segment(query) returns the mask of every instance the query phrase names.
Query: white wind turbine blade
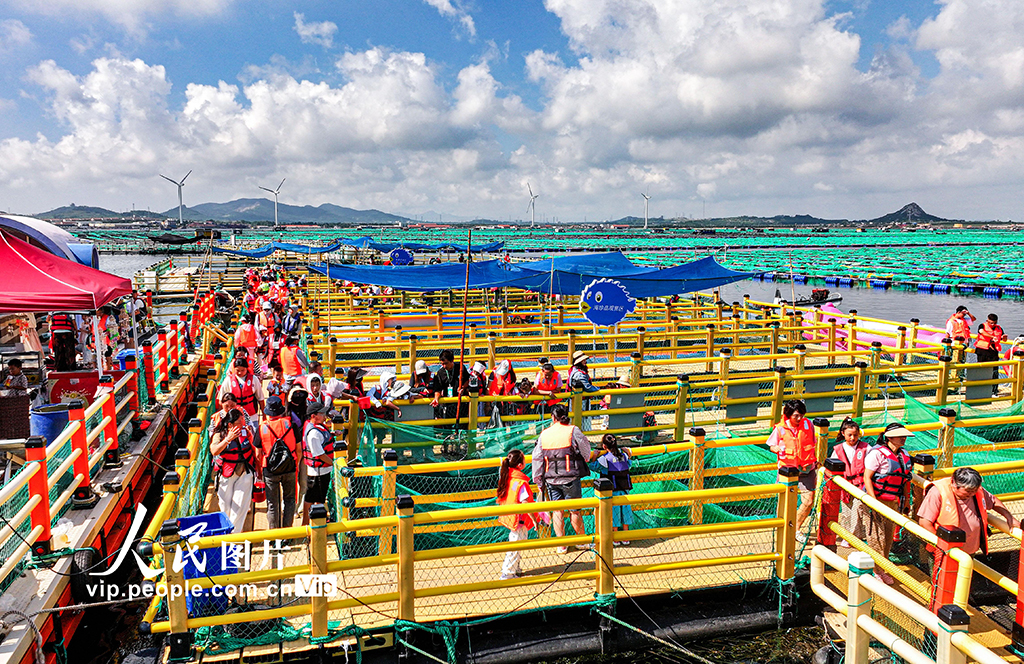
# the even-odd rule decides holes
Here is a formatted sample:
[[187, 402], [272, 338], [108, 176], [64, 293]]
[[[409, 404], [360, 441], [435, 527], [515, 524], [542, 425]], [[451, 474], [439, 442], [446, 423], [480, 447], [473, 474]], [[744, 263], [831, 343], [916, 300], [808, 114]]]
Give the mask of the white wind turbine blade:
[[160, 176], [161, 177], [177, 186], [180, 184], [176, 181], [162, 174], [159, 174]]
[[181, 185], [179, 186], [183, 186], [185, 181], [190, 174], [191, 174], [192, 170], [190, 170], [182, 179], [179, 184]]
[[287, 178], [283, 178], [281, 182], [275, 192], [275, 193], [279, 193], [281, 188], [283, 185], [286, 179]]
[[528, 189], [531, 197], [531, 201], [533, 198], [537, 198], [533, 195], [532, 188], [528, 181]]
[[274, 194], [276, 193], [275, 191], [268, 188], [262, 186], [258, 186], [259, 189], [266, 191], [270, 193]]

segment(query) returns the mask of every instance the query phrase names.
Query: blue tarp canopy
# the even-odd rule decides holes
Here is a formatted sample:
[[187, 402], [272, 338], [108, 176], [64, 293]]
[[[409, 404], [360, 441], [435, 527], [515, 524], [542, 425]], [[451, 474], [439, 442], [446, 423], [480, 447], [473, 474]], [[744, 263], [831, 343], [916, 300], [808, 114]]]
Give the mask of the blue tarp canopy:
[[[665, 269], [644, 268], [635, 265], [619, 252], [561, 257], [540, 261], [511, 264], [496, 260], [470, 263], [470, 288], [513, 287], [538, 292], [565, 295], [579, 295], [587, 284], [596, 279], [605, 278], [619, 280], [633, 297], [642, 298], [667, 296], [711, 288], [751, 277], [754, 273], [732, 271], [718, 264], [711, 256], [689, 263]], [[394, 267], [377, 266], [330, 265], [329, 277], [358, 283], [387, 286], [410, 291], [458, 290], [465, 287], [466, 265], [458, 263]], [[326, 275], [327, 265], [312, 265], [313, 270]]]
[[[310, 254], [332, 253], [344, 246], [362, 249], [370, 249], [389, 254], [394, 248], [404, 248], [414, 251], [451, 251], [466, 252], [466, 245], [452, 243], [433, 245], [417, 243], [382, 243], [374, 242], [369, 236], [361, 238], [339, 238], [329, 245], [324, 247], [302, 245], [275, 241], [252, 250], [234, 249], [228, 247], [214, 246], [213, 251], [217, 253], [248, 258], [264, 258], [279, 250], [295, 253]], [[473, 252], [493, 252], [500, 251], [504, 246], [504, 242], [493, 242], [486, 244], [473, 246]]]

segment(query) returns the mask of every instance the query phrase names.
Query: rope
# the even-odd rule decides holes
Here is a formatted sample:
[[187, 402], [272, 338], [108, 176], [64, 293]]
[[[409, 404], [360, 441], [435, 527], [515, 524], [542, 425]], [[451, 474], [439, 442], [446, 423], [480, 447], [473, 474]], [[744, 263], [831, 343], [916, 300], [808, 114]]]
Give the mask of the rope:
[[715, 663], [676, 643], [661, 638], [602, 611], [596, 608], [594, 612], [613, 622], [640, 634], [658, 643], [681, 653], [704, 664], [715, 664]]

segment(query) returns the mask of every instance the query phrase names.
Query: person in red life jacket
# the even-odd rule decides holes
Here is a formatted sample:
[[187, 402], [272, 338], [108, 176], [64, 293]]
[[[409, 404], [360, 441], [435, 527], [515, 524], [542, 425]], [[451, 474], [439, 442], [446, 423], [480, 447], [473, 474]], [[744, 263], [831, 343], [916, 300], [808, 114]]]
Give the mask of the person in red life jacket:
[[[521, 450], [511, 450], [501, 464], [496, 495], [498, 505], [523, 505], [534, 502], [529, 479], [524, 472], [525, 456]], [[526, 513], [498, 516], [499, 523], [509, 529], [508, 542], [522, 541], [529, 539], [529, 531], [540, 522], [541, 515]], [[503, 562], [500, 580], [512, 579], [522, 575], [520, 564], [521, 552], [517, 550], [507, 552]]]
[[[986, 556], [988, 552], [987, 513], [993, 511], [1003, 516], [1011, 529], [1021, 526], [1021, 521], [1015, 518], [998, 498], [982, 487], [982, 477], [978, 471], [969, 467], [962, 467], [955, 470], [951, 476], [928, 483], [918, 511], [918, 524], [934, 534], [940, 525], [948, 529], [959, 529], [965, 532], [965, 541], [961, 547], [966, 553], [973, 555], [980, 551]], [[933, 588], [937, 586], [938, 575], [951, 560], [946, 551], [933, 546], [934, 561], [933, 566]]]
[[254, 359], [258, 348], [262, 345], [263, 341], [262, 336], [258, 330], [253, 324], [253, 318], [252, 314], [247, 314], [243, 316], [234, 336], [234, 348], [245, 348], [248, 352], [249, 357]]
[[302, 524], [306, 526], [309, 522], [309, 505], [314, 504], [325, 504], [332, 478], [334, 439], [334, 433], [327, 426], [329, 408], [322, 404], [316, 404], [308, 407], [306, 412], [307, 418], [303, 431], [303, 453], [307, 476], [307, 487], [304, 494]]
[[[386, 369], [381, 372], [378, 384], [373, 386], [367, 394], [370, 400], [370, 405], [365, 410], [366, 414], [372, 418], [385, 421], [395, 421], [396, 417], [401, 417], [401, 409], [393, 402], [399, 398], [406, 397], [409, 392], [409, 387], [406, 383], [396, 380], [396, 375], [392, 370]], [[382, 442], [388, 433], [388, 429], [381, 427], [373, 427], [373, 434], [378, 445]]]
[[556, 396], [556, 394], [563, 391], [560, 373], [556, 371], [554, 365], [549, 362], [547, 362], [542, 365], [535, 378], [535, 382], [533, 390], [534, 394], [550, 397], [549, 399], [537, 403], [536, 410], [542, 418], [555, 405], [561, 401]]
[[59, 372], [64, 371], [74, 371], [76, 367], [76, 342], [78, 331], [74, 315], [64, 313], [51, 313], [49, 324], [51, 349], [53, 353], [55, 362], [55, 370]]
[[221, 386], [219, 394], [232, 393], [235, 397], [239, 407], [245, 412], [252, 427], [257, 426], [259, 412], [263, 410], [265, 405], [265, 397], [261, 381], [255, 377], [250, 369], [248, 360], [244, 357], [235, 357], [232, 370], [228, 374]]
[[512, 396], [519, 397], [520, 401], [510, 404], [513, 410], [513, 415], [525, 415], [531, 412], [533, 405], [528, 399], [533, 394], [533, 386], [529, 378], [524, 377], [512, 387]]
[[300, 447], [301, 437], [297, 435], [287, 411], [280, 398], [274, 396], [267, 401], [266, 411], [267, 419], [259, 427], [259, 438], [263, 461], [262, 472], [266, 488], [268, 528], [273, 529], [284, 527], [289, 527], [293, 524], [296, 505], [296, 493], [298, 464], [302, 459]]
[[255, 325], [265, 343], [274, 336], [278, 321], [273, 305], [270, 301], [264, 301], [259, 312], [256, 316], [255, 321]]
[[[904, 449], [907, 438], [915, 435], [899, 423], [891, 423], [883, 431], [880, 444], [871, 449], [864, 461], [864, 491], [898, 513], [904, 513], [908, 510], [912, 471], [912, 461]], [[867, 544], [887, 558], [892, 546], [895, 523], [873, 510], [869, 514], [866, 537]], [[887, 573], [880, 570], [878, 576], [884, 582], [891, 585], [895, 580]]]
[[[848, 416], [840, 425], [837, 444], [833, 448], [831, 458], [837, 459], [844, 464], [843, 478], [863, 491], [866, 457], [871, 447], [866, 440], [862, 440], [860, 426]], [[860, 500], [844, 492], [839, 524], [860, 539], [865, 540], [870, 512]], [[841, 546], [846, 541], [839, 539]]]
[[297, 337], [293, 336], [289, 336], [285, 338], [284, 344], [279, 353], [279, 362], [283, 370], [285, 390], [290, 389], [296, 379], [303, 375], [309, 368], [309, 361], [305, 353], [299, 346]]
[[316, 374], [311, 374], [306, 377], [307, 394], [306, 407], [307, 414], [314, 405], [328, 407], [330, 417], [339, 413], [333, 409], [333, 398], [323, 390], [322, 381], [320, 376]]
[[[579, 428], [571, 424], [567, 408], [559, 403], [552, 408], [552, 423], [540, 434], [533, 451], [532, 473], [534, 482], [540, 489], [546, 500], [557, 501], [581, 498], [581, 477], [589, 476], [590, 470], [588, 464], [592, 455], [590, 442]], [[573, 529], [577, 535], [584, 535], [585, 531], [581, 513], [577, 510], [571, 510], [570, 519]], [[553, 527], [558, 538], [565, 534], [563, 512], [556, 511], [552, 513]], [[567, 548], [563, 546], [556, 549], [557, 553], [566, 553]], [[593, 545], [578, 545], [579, 549], [590, 549]]]
[[778, 455], [778, 468], [795, 467], [799, 469], [798, 488], [801, 502], [796, 516], [797, 526], [797, 540], [801, 543], [806, 542], [807, 534], [804, 530], [804, 525], [813, 508], [817, 479], [816, 471], [819, 464], [816, 458], [816, 440], [813, 425], [806, 417], [806, 406], [802, 400], [791, 400], [784, 404], [782, 421], [775, 426], [767, 441], [769, 448]]
[[971, 326], [977, 319], [971, 314], [966, 306], [960, 305], [955, 312], [946, 322], [946, 331], [949, 338], [954, 340], [961, 339], [965, 346], [969, 346], [972, 337], [971, 332]]
[[[475, 385], [478, 396], [483, 397], [488, 395], [487, 386], [487, 378], [486, 374], [487, 370], [486, 364], [481, 361], [476, 361], [469, 370], [470, 382], [469, 384], [471, 392]], [[478, 410], [478, 418], [484, 418], [490, 415], [490, 411], [493, 407], [492, 403], [480, 401], [477, 406]]]
[[246, 424], [246, 418], [241, 410], [233, 408], [220, 418], [210, 437], [210, 451], [214, 458], [214, 473], [216, 480], [216, 490], [221, 511], [226, 514], [233, 527], [232, 532], [239, 533], [244, 531], [246, 519], [251, 507], [252, 493], [256, 470], [261, 466], [259, 450], [255, 444], [252, 432]]
[[[1007, 336], [998, 324], [998, 316], [994, 314], [989, 314], [985, 322], [978, 327], [977, 336], [975, 343], [975, 350], [977, 362], [993, 362], [998, 361], [1002, 342], [1007, 340]], [[992, 380], [999, 380], [999, 367], [995, 365], [992, 369]], [[992, 384], [992, 396], [998, 396], [999, 390], [999, 384]]]
[[[499, 397], [508, 396], [513, 394], [516, 381], [516, 375], [510, 361], [506, 359], [498, 363], [492, 372], [487, 385], [487, 395]], [[507, 401], [495, 401], [494, 405], [499, 411], [502, 416], [514, 414], [514, 404]]]
[[[628, 447], [619, 448], [616, 436], [612, 434], [605, 434], [602, 439], [603, 454], [595, 459], [591, 465], [602, 477], [610, 480], [613, 488], [613, 496], [627, 495], [632, 486], [630, 475], [631, 459], [631, 453]], [[628, 531], [633, 521], [632, 506], [626, 505], [612, 507], [613, 525], [613, 530], [619, 530]], [[616, 541], [612, 544], [625, 546], [629, 545], [630, 541]]]
[[288, 390], [285, 383], [283, 371], [281, 364], [275, 360], [270, 363], [269, 368], [271, 375], [271, 379], [266, 383], [265, 392], [267, 397], [276, 396], [280, 397], [282, 400], [286, 400]]

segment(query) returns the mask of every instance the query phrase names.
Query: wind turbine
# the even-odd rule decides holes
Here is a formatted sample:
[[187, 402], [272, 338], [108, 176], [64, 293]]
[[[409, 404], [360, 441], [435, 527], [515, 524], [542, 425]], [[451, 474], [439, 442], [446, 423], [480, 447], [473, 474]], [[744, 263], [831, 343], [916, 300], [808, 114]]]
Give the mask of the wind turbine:
[[177, 186], [179, 203], [179, 225], [183, 224], [182, 212], [183, 208], [182, 197], [182, 190], [185, 181], [192, 171], [191, 169], [181, 180], [180, 182], [174, 180], [164, 175], [160, 174], [161, 177], [176, 185]]
[[277, 189], [273, 190], [260, 186], [259, 187], [260, 189], [268, 192], [274, 194], [275, 204], [275, 223], [274, 225], [276, 229], [278, 225], [278, 195], [282, 186], [285, 181], [283, 178]]
[[535, 226], [535, 201], [539, 196], [532, 193], [532, 188], [528, 182], [528, 189], [531, 197], [529, 202], [527, 211], [531, 212], [531, 228]]
[[650, 196], [648, 189], [648, 193], [641, 192], [641, 196], [643, 196], [645, 200], [645, 222], [644, 229], [648, 229], [648, 213]]

